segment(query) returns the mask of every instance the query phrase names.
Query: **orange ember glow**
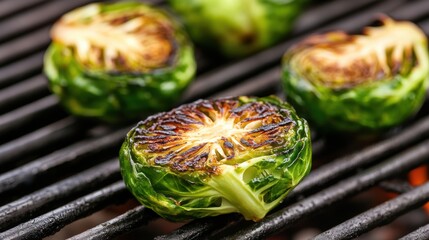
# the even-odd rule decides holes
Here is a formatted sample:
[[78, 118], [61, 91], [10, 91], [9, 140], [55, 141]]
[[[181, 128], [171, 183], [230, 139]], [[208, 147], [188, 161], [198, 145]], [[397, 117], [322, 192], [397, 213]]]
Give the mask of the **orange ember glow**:
[[[422, 166], [412, 170], [409, 174], [409, 180], [410, 184], [414, 186], [418, 186], [424, 184], [428, 179], [428, 167], [426, 166]], [[429, 215], [429, 202], [422, 206]]]

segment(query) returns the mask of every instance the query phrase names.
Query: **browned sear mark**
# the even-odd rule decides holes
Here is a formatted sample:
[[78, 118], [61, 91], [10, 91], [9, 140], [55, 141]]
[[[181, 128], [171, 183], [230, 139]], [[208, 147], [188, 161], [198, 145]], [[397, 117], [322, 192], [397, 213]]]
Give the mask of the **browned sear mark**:
[[179, 172], [200, 170], [210, 173], [216, 173], [217, 166], [221, 164], [235, 164], [239, 161], [245, 161], [245, 155], [249, 153], [256, 156], [266, 153], [271, 153], [277, 148], [282, 147], [285, 143], [285, 137], [294, 122], [288, 118], [288, 111], [280, 111], [275, 105], [259, 102], [254, 102], [243, 104], [237, 99], [233, 98], [214, 100], [201, 100], [192, 104], [184, 105], [172, 111], [154, 116], [140, 123], [134, 135], [134, 146], [138, 151], [142, 152], [149, 163], [156, 165], [169, 166], [171, 170]]

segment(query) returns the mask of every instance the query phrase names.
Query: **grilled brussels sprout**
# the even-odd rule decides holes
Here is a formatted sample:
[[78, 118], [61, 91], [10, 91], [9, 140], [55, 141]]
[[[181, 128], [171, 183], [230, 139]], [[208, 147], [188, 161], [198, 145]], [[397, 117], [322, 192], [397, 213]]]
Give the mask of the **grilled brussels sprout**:
[[292, 107], [275, 97], [254, 98], [246, 97], [238, 97], [212, 100], [200, 100], [190, 104], [181, 106], [171, 111], [152, 116], [141, 122], [129, 132], [120, 152], [121, 171], [126, 184], [140, 202], [160, 215], [170, 220], [177, 221], [236, 212], [241, 213], [246, 219], [257, 221], [264, 217], [268, 211], [281, 202], [289, 191], [309, 172], [311, 165], [311, 145], [309, 129], [305, 120], [298, 117]]
[[196, 69], [192, 46], [178, 24], [163, 12], [140, 3], [129, 3], [91, 4], [75, 10], [63, 16], [53, 27], [51, 33], [53, 41], [45, 56], [45, 72], [49, 80], [51, 90], [59, 97], [62, 104], [72, 113], [78, 116], [97, 118], [110, 122], [116, 122], [140, 117], [144, 114], [166, 109], [172, 106], [192, 79]]
[[397, 22], [388, 18], [383, 18], [383, 26], [366, 28], [363, 35], [349, 35], [343, 32], [332, 32], [320, 35], [311, 36], [293, 47], [285, 54], [283, 61], [283, 86], [289, 101], [311, 122], [325, 131], [344, 132], [350, 133], [360, 131], [374, 132], [391, 127], [400, 123], [418, 111], [424, 100], [428, 81], [429, 71], [427, 41], [423, 32], [416, 26], [409, 22]]
[[228, 57], [242, 57], [250, 54], [274, 44], [280, 41], [291, 31], [294, 20], [300, 12], [304, 1], [300, 0], [210, 0], [195, 0], [191, 1], [175, 0], [168, 0], [171, 6], [182, 18], [189, 33], [194, 41], [200, 45], [220, 52]]

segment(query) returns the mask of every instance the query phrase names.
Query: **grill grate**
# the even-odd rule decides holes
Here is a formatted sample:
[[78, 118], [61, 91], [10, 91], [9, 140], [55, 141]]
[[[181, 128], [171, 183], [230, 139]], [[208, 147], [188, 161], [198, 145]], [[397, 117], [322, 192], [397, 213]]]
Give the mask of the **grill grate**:
[[[121, 128], [80, 122], [63, 112], [54, 96], [49, 94], [45, 79], [41, 72], [43, 52], [49, 42], [49, 30], [51, 23], [65, 12], [93, 0], [68, 1], [64, 0], [49, 1], [33, 0], [24, 1], [2, 0], [0, 4], [0, 106], [0, 232], [0, 239], [39, 239], [55, 233], [65, 226], [113, 204], [121, 204], [132, 198], [121, 180], [116, 152], [130, 126]], [[414, 188], [404, 182], [390, 180], [426, 163], [429, 156], [429, 110], [426, 103], [418, 116], [401, 129], [392, 132], [379, 141], [363, 146], [336, 142], [316, 136], [313, 141], [315, 169], [287, 198], [277, 210], [258, 223], [251, 223], [234, 214], [203, 219], [191, 222], [156, 239], [199, 239], [209, 237], [224, 239], [262, 239], [294, 225], [299, 220], [303, 220], [327, 207], [378, 185], [388, 192], [395, 192], [401, 195], [338, 224], [330, 225], [316, 239], [349, 239], [391, 222], [400, 216], [422, 205], [429, 200], [429, 184]], [[429, 33], [429, 2], [424, 0], [393, 0], [387, 1], [365, 0], [360, 1], [328, 0], [313, 5], [301, 16], [290, 39], [271, 48], [239, 61], [227, 62], [197, 52], [199, 66], [197, 79], [184, 95], [183, 102], [187, 102], [200, 98], [240, 95], [264, 95], [278, 93], [279, 62], [284, 51], [292, 44], [310, 33], [336, 29], [355, 32], [373, 21], [379, 12], [383, 12], [395, 18], [413, 20]], [[110, 220], [72, 237], [72, 239], [106, 239], [119, 236], [147, 224], [159, 217], [143, 206], [137, 206]], [[429, 239], [429, 225], [422, 221], [420, 228], [406, 235], [402, 239]], [[328, 159], [327, 163], [319, 164], [319, 159]], [[163, 2], [151, 0], [155, 5]]]
[[326, 239], [341, 239], [357, 237], [359, 235], [379, 225], [389, 222], [396, 217], [405, 212], [409, 209], [423, 204], [429, 200], [429, 183], [424, 184], [424, 185], [412, 190], [411, 191], [359, 215], [317, 236], [315, 239], [321, 240]]

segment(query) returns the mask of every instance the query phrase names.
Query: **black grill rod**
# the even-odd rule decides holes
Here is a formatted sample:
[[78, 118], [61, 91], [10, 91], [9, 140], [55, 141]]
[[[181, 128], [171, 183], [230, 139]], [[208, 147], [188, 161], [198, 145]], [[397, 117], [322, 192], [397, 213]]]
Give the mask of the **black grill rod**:
[[196, 220], [181, 227], [171, 233], [167, 235], [163, 235], [155, 237], [155, 240], [167, 240], [172, 239], [176, 240], [181, 239], [192, 240], [203, 239], [207, 239], [208, 237], [207, 233], [222, 229], [225, 226], [230, 223], [236, 221], [244, 219], [237, 214], [229, 214], [227, 215], [223, 215], [214, 217], [210, 217]]
[[79, 234], [68, 239], [71, 240], [86, 240], [107, 239], [111, 239], [122, 234], [130, 231], [136, 228], [146, 224], [158, 216], [143, 206], [139, 206], [113, 219], [103, 223], [97, 226]]
[[423, 21], [418, 24], [424, 31], [428, 36], [429, 32], [429, 19], [428, 19], [424, 21]]
[[265, 92], [266, 90], [275, 88], [275, 86], [280, 85], [280, 80], [281, 72], [280, 67], [275, 67], [259, 74], [246, 80], [244, 83], [238, 84], [224, 90], [218, 92], [212, 95], [211, 97], [215, 98], [233, 96], [238, 96], [246, 94], [251, 95], [257, 95], [261, 92]]
[[[286, 198], [290, 200], [309, 192], [324, 186], [328, 183], [348, 173], [352, 172], [361, 167], [375, 162], [380, 159], [407, 147], [416, 142], [425, 138], [429, 133], [429, 116], [421, 119], [412, 125], [406, 128], [397, 135], [368, 147], [355, 153], [339, 158], [312, 171]], [[189, 239], [187, 238], [182, 238], [174, 231], [169, 237], [180, 239]], [[198, 223], [189, 223], [195, 225], [195, 229], [198, 229]]]
[[10, 85], [14, 84], [22, 79], [30, 77], [36, 73], [40, 73], [42, 67], [43, 57], [44, 52], [39, 52], [28, 57], [0, 68], [0, 89]]
[[75, 118], [68, 117], [45, 127], [39, 129], [31, 133], [17, 139], [7, 142], [6, 144], [0, 145], [0, 168], [1, 168], [22, 157], [29, 153], [33, 153], [42, 147], [48, 145], [54, 144], [59, 141], [63, 141], [69, 138], [82, 132], [82, 128], [80, 124], [76, 122]]
[[288, 197], [291, 198], [301, 195], [322, 187], [331, 182], [363, 166], [375, 163], [376, 161], [394, 153], [412, 144], [417, 140], [425, 139], [429, 132], [429, 116], [426, 116], [412, 125], [412, 126], [405, 129], [398, 134], [388, 139], [369, 146], [358, 152], [345, 156], [323, 165], [317, 169], [313, 170], [309, 176], [294, 189]]
[[0, 90], [0, 114], [6, 110], [10, 109], [13, 107], [17, 107], [18, 104], [24, 104], [29, 101], [33, 100], [44, 95], [48, 95], [49, 91], [48, 92], [47, 79], [42, 75], [40, 74], [8, 87]]
[[[8, 64], [21, 58], [26, 57], [30, 54], [40, 51], [44, 51], [50, 42], [50, 38], [49, 34], [50, 28], [48, 27], [43, 27], [43, 28], [36, 30], [25, 35], [17, 38], [13, 41], [7, 42], [0, 44], [0, 66], [3, 68], [5, 64]], [[24, 70], [27, 66], [21, 66]]]
[[9, 16], [14, 15], [22, 11], [24, 11], [33, 7], [36, 5], [43, 4], [48, 2], [52, 0], [28, 0], [22, 1], [10, 0], [6, 0], [1, 2], [0, 3], [0, 19], [2, 19]]
[[93, 0], [81, 0], [67, 1], [61, 0], [63, 1], [56, 1], [48, 3], [36, 8], [31, 9], [31, 11], [28, 11], [17, 14], [2, 21], [0, 21], [0, 29], [3, 29], [0, 33], [0, 42], [3, 42], [23, 33], [27, 31], [35, 29], [39, 27], [50, 23], [58, 18], [63, 14], [68, 11], [83, 5], [93, 2]]
[[[142, 206], [139, 206], [111, 220], [70, 238], [68, 240], [80, 240], [107, 239], [111, 239], [115, 237], [128, 232], [136, 228], [146, 224], [152, 219], [152, 216], [157, 216], [151, 210], [147, 209]], [[211, 228], [215, 223], [219, 224], [226, 225], [235, 220], [238, 219], [237, 215], [229, 214], [227, 219], [219, 217], [208, 217], [197, 221], [200, 229], [204, 229], [207, 231], [211, 231], [216, 230]], [[187, 225], [181, 228], [186, 236], [200, 239], [204, 239], [204, 235], [193, 235], [193, 230], [186, 227]], [[165, 239], [162, 237], [157, 237], [154, 239], [158, 240]], [[195, 229], [198, 231], [196, 233], [198, 234], [199, 229]], [[192, 238], [188, 238], [189, 240]]]
[[58, 99], [53, 94], [48, 96], [40, 99], [24, 106], [16, 109], [6, 114], [0, 115], [0, 135], [4, 135], [17, 129], [24, 125], [29, 124], [37, 119], [44, 118], [48, 116], [54, 120], [56, 120], [52, 115], [53, 112], [61, 112], [58, 103]]
[[351, 239], [379, 226], [387, 224], [391, 222], [399, 216], [426, 203], [429, 199], [429, 183], [427, 183], [384, 203], [352, 218], [320, 234], [313, 239], [318, 240], [336, 240]]
[[378, 185], [380, 187], [384, 190], [387, 191], [394, 193], [401, 194], [411, 191], [414, 187], [410, 185], [407, 181], [401, 179], [398, 179], [394, 180], [389, 180], [380, 182]]
[[17, 226], [4, 232], [0, 233], [0, 239], [16, 240], [33, 239], [40, 239], [58, 231], [66, 225], [78, 219], [89, 215], [109, 205], [123, 203], [131, 197], [124, 184], [123, 181], [119, 181], [90, 194], [84, 196], [52, 211], [35, 218]]
[[[251, 56], [240, 61], [214, 70], [198, 77], [195, 83], [189, 87], [184, 96], [184, 101], [189, 101], [209, 94], [217, 90], [223, 86], [236, 83], [238, 79], [242, 79], [251, 75], [251, 74], [273, 65], [278, 64], [284, 52], [294, 43], [302, 39], [304, 36], [299, 36], [317, 28], [315, 32], [318, 32], [335, 29], [341, 29], [345, 31], [355, 31], [371, 22], [378, 13], [383, 12], [390, 12], [406, 2], [405, 0], [397, 0], [393, 1], [376, 1], [372, 8], [367, 9], [361, 12], [355, 12], [356, 4], [369, 3], [362, 1], [347, 1], [347, 8], [340, 11], [327, 13], [318, 11], [317, 8], [314, 12], [308, 11], [303, 13], [301, 18], [306, 18], [307, 15], [311, 15], [312, 20], [314, 16], [322, 17], [313, 23], [323, 23], [332, 17], [337, 13], [350, 15], [340, 21], [318, 28], [319, 24], [307, 29], [297, 29], [295, 33], [298, 37], [291, 38], [290, 40]], [[336, 4], [336, 1], [330, 4]], [[413, 6], [412, 3], [407, 3]], [[197, 92], [199, 94], [193, 94]]]
[[423, 226], [412, 232], [400, 238], [399, 240], [429, 240], [429, 224], [428, 224], [424, 226]]
[[129, 129], [130, 128], [122, 128], [106, 135], [102, 137], [81, 141], [45, 156], [5, 173], [0, 176], [0, 196], [1, 196], [8, 192], [24, 187], [29, 178], [36, 182], [37, 180], [45, 175], [58, 173], [60, 169], [64, 169], [68, 166], [79, 163], [80, 160], [86, 157], [91, 156], [116, 147], [119, 149], [120, 145]]
[[1, 175], [0, 176], [0, 197], [13, 191], [19, 188], [23, 188], [28, 180], [36, 181], [45, 175], [52, 174], [73, 164], [77, 164], [86, 157], [95, 155], [112, 148], [118, 147], [118, 152], [120, 145], [129, 129], [129, 128], [122, 128], [124, 129], [117, 130], [102, 137], [98, 138], [84, 140], [57, 151], [14, 169]]
[[429, 156], [429, 139], [395, 156], [352, 177], [346, 179], [298, 202], [274, 213], [270, 215], [258, 222], [237, 230], [229, 239], [261, 239], [270, 235], [284, 228], [288, 227], [297, 221], [337, 202], [360, 192], [374, 185], [379, 182], [395, 176], [404, 172], [412, 169], [426, 162]]
[[408, 1], [404, 6], [397, 10], [396, 10], [389, 14], [389, 16], [395, 19], [400, 20], [405, 20], [420, 21], [425, 18], [427, 18], [427, 10], [429, 6], [429, 5], [428, 1], [424, 0], [411, 0], [413, 1]]
[[96, 190], [116, 180], [120, 179], [118, 159], [113, 159], [67, 178], [23, 197], [17, 200], [0, 207], [0, 231], [3, 231], [24, 221], [26, 221], [39, 214], [51, 209], [60, 204], [64, 204], [71, 199]]

